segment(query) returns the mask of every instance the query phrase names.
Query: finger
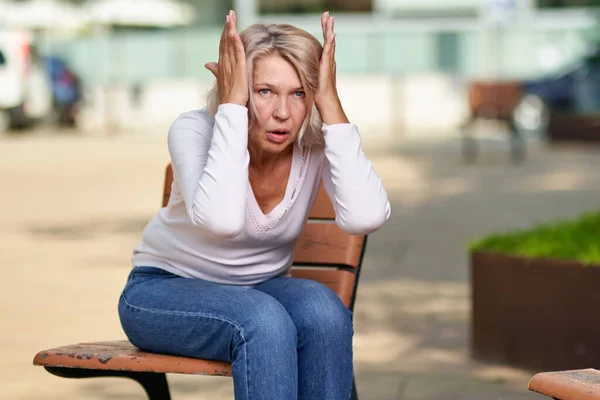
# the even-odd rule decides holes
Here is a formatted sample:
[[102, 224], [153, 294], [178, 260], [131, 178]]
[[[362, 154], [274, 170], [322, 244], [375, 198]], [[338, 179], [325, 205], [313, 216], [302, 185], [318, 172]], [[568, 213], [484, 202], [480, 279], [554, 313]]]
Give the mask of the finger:
[[238, 31], [237, 22], [237, 14], [235, 11], [231, 11], [232, 13], [232, 18], [233, 42], [236, 55], [240, 55], [240, 48], [243, 52], [243, 45], [242, 45], [240, 36]]
[[233, 47], [232, 38], [233, 34], [234, 36], [234, 21], [233, 12], [231, 9], [227, 17], [227, 27], [225, 43], [225, 48], [226, 52], [229, 57], [233, 56], [232, 45]]
[[226, 16], [225, 21], [226, 21], [224, 26], [220, 40], [219, 51], [219, 56], [222, 57], [224, 51], [225, 43], [227, 38], [228, 24], [228, 16]]
[[237, 61], [241, 63], [245, 60], [245, 52], [243, 44], [241, 40], [241, 38], [237, 32], [234, 39], [235, 51]]
[[330, 50], [329, 55], [331, 60], [334, 61], [335, 57], [336, 38], [335, 36], [337, 35], [333, 34], [332, 35], [332, 41], [330, 45]]
[[215, 62], [209, 62], [204, 65], [204, 67], [208, 70], [217, 78], [218, 64]]
[[227, 44], [228, 63], [232, 71], [236, 69], [237, 61], [238, 60], [237, 53], [238, 53], [236, 43], [236, 38], [237, 34], [233, 27], [233, 22], [232, 20], [228, 35]]
[[327, 61], [331, 59], [331, 53], [333, 49], [333, 42], [332, 38], [328, 35], [327, 38], [324, 43], [323, 50], [322, 61]]
[[234, 48], [235, 44], [235, 38], [237, 34], [235, 26], [235, 21], [232, 13], [230, 17], [230, 21], [228, 27], [227, 38], [228, 48], [231, 52], [232, 48]]
[[336, 79], [336, 64], [334, 60], [332, 63], [331, 69], [331, 73], [330, 77], [332, 81], [332, 83], [335, 87]]
[[327, 22], [329, 18], [329, 12], [327, 11], [321, 15], [321, 24], [323, 35], [324, 41], [326, 41], [327, 37], [327, 32], [326, 28], [327, 26]]
[[324, 62], [329, 59], [330, 51], [331, 51], [331, 47], [330, 43], [326, 41], [323, 47], [323, 52], [321, 58], [321, 62]]
[[331, 23], [331, 33], [334, 34], [335, 34], [334, 29], [335, 21], [335, 17], [331, 17], [332, 22]]
[[333, 40], [333, 29], [334, 17], [332, 17], [328, 19], [327, 24], [327, 40], [328, 38], [331, 43]]

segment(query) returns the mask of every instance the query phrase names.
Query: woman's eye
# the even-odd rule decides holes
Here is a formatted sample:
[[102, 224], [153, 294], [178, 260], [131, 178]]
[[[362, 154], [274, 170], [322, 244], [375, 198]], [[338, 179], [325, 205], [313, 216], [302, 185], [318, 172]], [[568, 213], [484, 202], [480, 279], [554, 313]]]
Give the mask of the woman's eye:
[[296, 91], [295, 94], [296, 97], [303, 97], [305, 94], [305, 92], [301, 91]]
[[259, 89], [259, 93], [264, 95], [269, 94], [270, 90], [269, 92], [269, 89]]

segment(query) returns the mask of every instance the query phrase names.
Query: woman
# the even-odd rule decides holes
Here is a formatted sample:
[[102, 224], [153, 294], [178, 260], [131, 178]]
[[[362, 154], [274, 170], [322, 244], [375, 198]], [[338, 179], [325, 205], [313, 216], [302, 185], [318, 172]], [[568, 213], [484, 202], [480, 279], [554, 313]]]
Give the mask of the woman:
[[322, 181], [334, 205], [337, 224], [349, 234], [366, 234], [379, 228], [390, 216], [390, 205], [379, 177], [362, 151], [356, 126], [348, 122], [338, 97], [335, 82], [333, 17], [323, 13], [324, 48], [310, 33], [287, 25], [254, 25], [238, 35], [235, 12], [229, 12], [221, 39], [218, 62], [205, 65], [217, 78], [207, 109], [184, 113], [170, 127], [168, 142], [175, 178], [170, 201], [145, 228], [142, 243], [133, 251], [133, 268], [118, 305], [123, 328], [132, 344], [149, 351], [231, 362], [236, 400], [349, 399], [352, 387], [352, 315], [331, 290], [317, 282], [288, 277], [294, 242], [301, 232]]

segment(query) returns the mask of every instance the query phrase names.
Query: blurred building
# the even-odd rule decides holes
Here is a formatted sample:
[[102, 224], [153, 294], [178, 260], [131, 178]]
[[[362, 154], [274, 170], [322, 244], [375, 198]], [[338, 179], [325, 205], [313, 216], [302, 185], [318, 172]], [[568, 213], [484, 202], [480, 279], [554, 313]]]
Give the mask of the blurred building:
[[[593, 6], [594, 0], [567, 3], [556, 0], [216, 0], [186, 0], [195, 10], [194, 18], [187, 25], [164, 28], [117, 26], [86, 28], [75, 37], [61, 38], [45, 35], [39, 43], [41, 50], [65, 58], [80, 75], [88, 88], [89, 104], [103, 104], [93, 125], [109, 114], [122, 126], [139, 126], [142, 120], [155, 127], [172, 120], [181, 110], [204, 105], [204, 95], [212, 81], [212, 75], [202, 67], [205, 63], [217, 59], [220, 32], [227, 9], [234, 8], [238, 11], [241, 30], [253, 22], [285, 22], [297, 25], [321, 38], [319, 12], [328, 9], [336, 15], [338, 39], [336, 50], [341, 94], [348, 99], [347, 107], [368, 130], [384, 135], [411, 134], [450, 130], [459, 125], [466, 112], [464, 90], [468, 81], [475, 79], [502, 80], [535, 77], [568, 65], [586, 52], [596, 33], [597, 19], [587, 6]], [[138, 9], [143, 9], [145, 0], [132, 0]]]

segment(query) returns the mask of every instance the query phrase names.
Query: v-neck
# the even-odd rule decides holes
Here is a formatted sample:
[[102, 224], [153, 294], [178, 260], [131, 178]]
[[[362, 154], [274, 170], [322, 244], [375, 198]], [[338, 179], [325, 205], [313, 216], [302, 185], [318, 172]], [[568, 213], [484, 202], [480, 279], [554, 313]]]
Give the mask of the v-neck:
[[292, 161], [284, 196], [282, 200], [268, 213], [264, 214], [259, 205], [255, 195], [251, 187], [248, 192], [250, 198], [248, 204], [250, 213], [254, 222], [262, 228], [268, 227], [282, 218], [293, 198], [302, 170], [302, 150], [294, 143], [293, 148]]

